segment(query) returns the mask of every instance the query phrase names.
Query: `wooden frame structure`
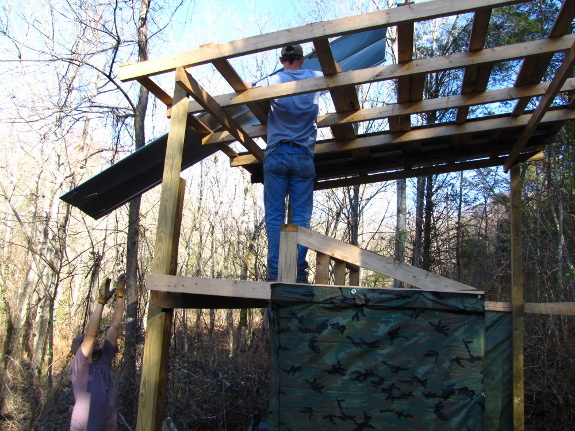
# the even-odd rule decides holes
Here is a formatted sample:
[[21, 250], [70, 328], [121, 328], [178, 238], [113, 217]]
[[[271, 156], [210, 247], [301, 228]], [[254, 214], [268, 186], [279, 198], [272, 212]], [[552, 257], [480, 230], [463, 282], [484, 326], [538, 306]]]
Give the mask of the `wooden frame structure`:
[[[523, 430], [523, 317], [525, 312], [550, 312], [573, 315], [574, 304], [524, 304], [522, 290], [520, 197], [521, 187], [517, 164], [540, 157], [545, 145], [554, 142], [557, 133], [566, 121], [575, 118], [572, 101], [553, 106], [559, 92], [569, 98], [575, 87], [575, 78], [570, 78], [575, 60], [575, 35], [570, 34], [575, 11], [575, 0], [565, 0], [547, 38], [511, 45], [485, 48], [492, 9], [530, 1], [526, 0], [435, 0], [276, 32], [204, 47], [179, 54], [121, 67], [120, 78], [124, 81], [137, 80], [166, 105], [170, 121], [152, 274], [146, 278], [152, 297], [147, 328], [138, 417], [138, 430], [157, 430], [161, 428], [171, 316], [173, 307], [231, 306], [262, 306], [269, 298], [269, 285], [253, 282], [239, 286], [238, 282], [190, 279], [173, 276], [177, 254], [179, 206], [183, 200], [179, 175], [186, 127], [190, 125], [203, 136], [202, 144], [215, 146], [229, 157], [231, 166], [244, 168], [252, 174], [253, 181], [261, 181], [263, 152], [256, 139], [266, 136], [266, 118], [270, 99], [306, 92], [329, 90], [336, 111], [318, 117], [318, 127], [330, 127], [333, 138], [317, 142], [315, 156], [318, 179], [315, 189], [320, 189], [495, 166], [511, 170], [512, 198], [512, 305], [488, 304], [497, 309], [511, 309], [514, 319], [514, 421], [516, 430]], [[303, 230], [289, 227], [283, 232], [281, 281], [293, 282], [294, 245], [298, 242], [318, 251], [318, 282], [325, 282], [329, 257], [336, 258], [336, 282], [344, 281], [346, 268], [351, 269], [349, 285], [359, 284], [358, 266], [383, 263], [387, 274], [414, 286], [429, 275], [355, 250]], [[230, 59], [295, 43], [313, 42], [325, 76], [303, 81], [249, 89], [231, 65]], [[384, 27], [396, 27], [398, 63], [337, 73], [328, 38]], [[430, 58], [413, 58], [414, 29], [417, 22], [468, 13], [473, 23], [467, 51]], [[424, 76], [446, 70], [458, 70], [461, 75], [460, 92], [451, 96], [423, 100]], [[396, 79], [397, 100], [375, 108], [361, 108], [355, 86]], [[194, 77], [193, 67], [210, 63], [218, 70], [235, 92], [212, 97]], [[523, 61], [512, 87], [488, 90], [488, 81], [495, 64], [509, 61]], [[471, 106], [513, 100], [516, 107], [508, 114], [469, 118]], [[448, 109], [456, 110], [455, 121], [415, 127], [411, 115]], [[363, 135], [357, 135], [352, 124], [387, 118], [390, 129]], [[261, 124], [245, 127], [235, 119], [230, 108], [244, 105]], [[153, 76], [173, 72], [175, 84], [172, 96], [154, 81]], [[561, 65], [548, 83], [541, 81], [556, 53], [565, 53]], [[210, 115], [221, 127], [213, 130], [201, 116], [193, 115], [201, 112]], [[229, 144], [238, 141], [246, 152], [237, 152]], [[211, 296], [202, 291], [202, 285], [211, 286]], [[537, 106], [532, 112], [526, 110], [532, 100]], [[452, 281], [445, 288], [455, 289]]]

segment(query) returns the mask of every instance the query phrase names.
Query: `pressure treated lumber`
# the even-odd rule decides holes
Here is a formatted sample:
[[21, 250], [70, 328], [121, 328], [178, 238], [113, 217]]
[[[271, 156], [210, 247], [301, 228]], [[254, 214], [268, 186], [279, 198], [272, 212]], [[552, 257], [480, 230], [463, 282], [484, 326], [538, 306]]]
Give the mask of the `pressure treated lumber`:
[[278, 269], [278, 281], [286, 283], [295, 283], [297, 276], [298, 250], [297, 246], [298, 232], [298, 226], [294, 225], [284, 225], [280, 233], [280, 243]]
[[523, 340], [524, 332], [524, 314], [523, 309], [524, 305], [523, 288], [522, 241], [521, 210], [521, 199], [522, 187], [519, 166], [514, 166], [510, 171], [511, 193], [511, 262], [512, 284], [511, 288], [512, 312], [513, 380], [513, 422], [515, 431], [524, 431], [524, 344]]
[[[528, 113], [518, 117], [505, 117], [469, 122], [459, 125], [452, 125], [419, 128], [403, 133], [391, 134], [387, 132], [359, 137], [345, 143], [338, 143], [331, 141], [317, 142], [315, 149], [315, 154], [334, 153], [360, 148], [380, 147], [404, 144], [409, 142], [446, 137], [489, 130], [494, 130], [525, 126], [531, 117]], [[568, 120], [575, 118], [575, 111], [571, 110], [547, 111], [541, 122], [543, 123]], [[254, 157], [250, 155], [240, 155], [231, 161], [231, 166], [236, 167], [257, 163]]]
[[194, 50], [137, 63], [121, 65], [120, 70], [120, 81], [129, 81], [142, 76], [151, 76], [174, 70], [178, 67], [186, 67], [203, 64], [220, 59], [225, 59], [284, 46], [288, 43], [301, 43], [315, 39], [332, 37], [395, 25], [405, 22], [411, 22], [472, 12], [480, 9], [499, 7], [524, 2], [527, 0], [469, 0], [447, 1], [439, 0], [421, 3], [344, 18], [310, 24], [302, 26], [215, 45], [204, 46]]
[[[500, 166], [505, 162], [505, 157], [491, 157], [480, 160], [462, 162], [437, 165], [427, 167], [406, 169], [399, 171], [395, 171], [366, 175], [352, 176], [340, 178], [323, 180], [318, 182], [314, 185], [314, 190], [323, 190], [332, 188], [374, 183], [405, 178], [413, 178], [423, 176], [457, 172], [490, 167]], [[537, 156], [521, 155], [518, 160], [522, 162], [541, 160], [541, 153], [537, 153]]]
[[263, 161], [263, 151], [231, 116], [227, 114], [199, 84], [193, 77], [182, 68], [176, 69], [176, 83], [184, 89], [190, 95], [211, 115], [219, 121], [221, 125], [243, 145], [258, 160]]
[[[461, 94], [465, 94], [480, 91], [484, 91], [487, 87], [488, 81], [492, 68], [492, 63], [487, 65], [466, 67], [461, 87]], [[472, 52], [483, 49], [487, 35], [488, 27], [492, 11], [487, 9], [475, 12], [468, 50]], [[469, 110], [468, 106], [458, 109], [456, 122], [461, 123], [466, 122]]]
[[[164, 417], [166, 395], [168, 360], [173, 314], [173, 309], [155, 308], [150, 304], [147, 321], [140, 387], [137, 421], [137, 431], [161, 431]], [[175, 208], [172, 220], [173, 227], [171, 249], [163, 248], [164, 254], [169, 254], [169, 260], [164, 256], [155, 256], [155, 268], [165, 271], [169, 274], [175, 274], [177, 269], [177, 257], [185, 191], [185, 181], [180, 178], [175, 198], [176, 202]], [[152, 299], [162, 295], [157, 292], [151, 292]], [[159, 262], [164, 263], [168, 261], [168, 267], [160, 267]], [[176, 121], [174, 126], [181, 126], [180, 121]], [[176, 92], [176, 101], [178, 98], [178, 92]]]
[[225, 296], [241, 298], [261, 299], [270, 300], [270, 283], [266, 282], [233, 280], [227, 279], [198, 278], [170, 275], [154, 274], [150, 273], [146, 275], [146, 289], [165, 292], [204, 295], [210, 295]]
[[316, 260], [316, 267], [315, 280], [315, 284], [329, 284], [329, 267], [330, 257], [326, 254], [317, 251]]
[[[362, 109], [355, 111], [350, 111], [339, 113], [330, 113], [319, 116], [317, 120], [318, 127], [328, 127], [332, 125], [374, 120], [393, 117], [405, 114], [416, 114], [436, 110], [450, 109], [483, 104], [501, 102], [526, 97], [542, 96], [547, 90], [549, 83], [542, 83], [521, 87], [514, 87], [462, 95], [457, 95], [425, 100], [416, 102], [391, 104], [379, 107]], [[208, 145], [220, 142], [232, 142], [236, 140], [228, 131], [212, 132], [203, 138], [202, 144]], [[263, 124], [244, 128], [245, 132], [254, 138], [265, 136], [268, 128]], [[568, 78], [561, 89], [562, 93], [575, 90], [575, 78]]]
[[[248, 88], [231, 64], [226, 60], [217, 60], [212, 63], [218, 71], [230, 85], [234, 91], [239, 92], [248, 90]], [[266, 124], [268, 115], [269, 105], [265, 107], [265, 103], [252, 103], [247, 105], [254, 115], [262, 124]]]
[[168, 107], [172, 106], [173, 101], [172, 97], [162, 88], [157, 84], [149, 77], [138, 77], [138, 82], [147, 89], [153, 94], [162, 102]]
[[524, 147], [531, 136], [541, 121], [543, 117], [553, 101], [559, 90], [563, 85], [568, 76], [572, 71], [575, 64], [575, 42], [574, 42], [551, 82], [545, 94], [539, 103], [536, 109], [529, 120], [520, 137], [513, 147], [513, 150], [504, 166], [506, 173], [514, 163], [519, 153]]
[[[360, 103], [354, 85], [331, 90], [330, 93], [336, 112], [343, 112], [356, 110], [360, 108]], [[314, 41], [314, 47], [324, 76], [328, 76], [335, 75], [338, 71], [328, 38], [320, 39]], [[339, 124], [331, 126], [331, 130], [333, 135], [336, 140], [343, 140], [355, 138], [355, 132], [352, 124], [347, 124]], [[361, 155], [368, 158], [369, 153]]]
[[[524, 314], [543, 314], [548, 315], [571, 316], [575, 316], [575, 302], [554, 302], [552, 303], [524, 303], [523, 310]], [[495, 311], [508, 312], [512, 312], [512, 304], [509, 302], [494, 302], [486, 301], [485, 306], [486, 310]]]
[[[156, 274], [148, 273], [146, 277], [145, 288], [151, 291], [169, 294], [169, 296], [155, 299], [157, 306], [161, 305], [164, 308], [242, 308], [247, 306], [243, 300], [254, 300], [252, 307], [265, 307], [271, 298], [271, 282], [237, 280], [233, 279], [215, 279]], [[575, 302], [557, 302], [553, 303], [524, 303], [524, 314], [539, 314], [571, 316], [575, 316]], [[512, 312], [512, 306], [510, 302], [503, 302], [485, 301], [485, 311]], [[316, 269], [316, 285], [328, 285], [328, 278], [323, 282], [318, 282]], [[349, 286], [358, 286], [360, 285], [349, 282]], [[329, 260], [329, 256], [318, 253], [320, 255]], [[350, 270], [350, 275], [359, 272]], [[380, 288], [368, 288], [362, 287], [362, 289], [382, 289]], [[205, 302], [201, 298], [207, 298], [210, 302]], [[472, 292], [476, 294], [483, 294], [483, 292]]]
[[[570, 35], [549, 39], [544, 39], [485, 49], [475, 52], [467, 52], [414, 60], [406, 64], [399, 64], [387, 65], [358, 70], [344, 71], [332, 76], [319, 77], [262, 87], [255, 87], [241, 93], [232, 93], [214, 96], [215, 102], [223, 107], [236, 105], [305, 93], [327, 90], [339, 87], [377, 82], [404, 77], [415, 74], [423, 74], [446, 70], [463, 68], [469, 66], [519, 59], [540, 53], [553, 53], [569, 50], [575, 41], [575, 35]], [[194, 102], [190, 102], [189, 112], [197, 112], [203, 110], [202, 106]]]
[[[518, 86], [540, 82], [547, 70], [553, 56], [547, 53], [531, 56], [525, 59], [515, 81], [515, 85]], [[556, 37], [571, 33], [572, 22], [575, 16], [575, 2], [571, 1], [564, 1], [560, 11], [556, 17], [555, 21], [549, 34], [550, 39]], [[525, 98], [518, 101], [513, 111], [513, 115], [518, 115], [522, 114], [531, 99]]]
[[385, 275], [422, 289], [434, 291], [475, 291], [475, 288], [391, 259], [323, 235], [296, 225], [288, 225], [284, 228], [293, 236], [297, 235], [296, 242], [308, 248], [328, 255], [332, 257]]

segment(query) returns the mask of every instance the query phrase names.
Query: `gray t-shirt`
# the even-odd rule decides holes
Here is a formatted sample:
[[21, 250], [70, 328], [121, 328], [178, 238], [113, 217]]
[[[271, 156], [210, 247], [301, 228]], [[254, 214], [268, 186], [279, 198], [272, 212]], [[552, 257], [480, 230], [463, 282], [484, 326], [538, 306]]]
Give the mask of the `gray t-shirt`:
[[[317, 118], [319, 110], [318, 105], [320, 92], [302, 94], [274, 99], [270, 103], [270, 109], [267, 128], [267, 144], [264, 154], [268, 155], [280, 141], [287, 141], [296, 143], [303, 146], [313, 156], [315, 143], [317, 138]], [[315, 71], [308, 69], [281, 71], [258, 82], [256, 86], [266, 86], [323, 76], [322, 72]]]
[[98, 361], [84, 356], [80, 347], [77, 351], [70, 368], [71, 378], [75, 401], [70, 427], [70, 431], [115, 431], [117, 427], [117, 395], [111, 372], [112, 360], [118, 349], [105, 339]]

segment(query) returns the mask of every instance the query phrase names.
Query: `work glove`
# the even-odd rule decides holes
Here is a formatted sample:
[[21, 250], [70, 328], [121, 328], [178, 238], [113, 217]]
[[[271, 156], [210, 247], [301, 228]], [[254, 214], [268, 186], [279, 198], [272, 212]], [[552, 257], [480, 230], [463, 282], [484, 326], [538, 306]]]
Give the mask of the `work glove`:
[[126, 277], [125, 273], [122, 273], [118, 278], [116, 281], [116, 285], [117, 295], [116, 293], [117, 298], [123, 298], [125, 295], [126, 281]]
[[108, 301], [113, 295], [116, 289], [114, 289], [110, 290], [111, 279], [110, 278], [106, 278], [106, 280], [102, 282], [102, 283], [99, 290], [99, 295], [98, 302], [104, 305], [108, 302]]

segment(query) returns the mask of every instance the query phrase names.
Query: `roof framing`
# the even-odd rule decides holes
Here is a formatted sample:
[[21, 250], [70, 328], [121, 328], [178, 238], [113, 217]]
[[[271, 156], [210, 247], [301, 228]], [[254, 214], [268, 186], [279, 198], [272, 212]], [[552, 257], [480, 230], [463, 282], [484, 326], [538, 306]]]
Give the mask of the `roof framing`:
[[[489, 48], [484, 48], [493, 9], [530, 1], [478, 0], [436, 0], [417, 4], [407, 3], [395, 8], [352, 17], [316, 23], [221, 44], [210, 44], [191, 51], [134, 64], [121, 65], [120, 77], [124, 81], [138, 80], [166, 105], [170, 116], [172, 97], [153, 81], [153, 76], [174, 71], [177, 84], [192, 98], [187, 108], [191, 126], [202, 135], [202, 145], [214, 145], [230, 157], [231, 166], [242, 167], [251, 172], [253, 181], [262, 181], [263, 152], [254, 139], [266, 136], [266, 116], [270, 99], [315, 91], [328, 91], [334, 103], [335, 111], [318, 117], [318, 127], [330, 127], [333, 138], [319, 142], [316, 146], [317, 188], [323, 188], [500, 165], [507, 170], [517, 163], [533, 159], [548, 144], [552, 142], [563, 124], [574, 116], [571, 103], [551, 107], [557, 95], [575, 90], [575, 79], [570, 77], [575, 63], [575, 35], [570, 34], [575, 13], [575, 0], [564, 0], [548, 38]], [[286, 45], [312, 41], [325, 77], [250, 89], [230, 64], [229, 59]], [[328, 38], [396, 25], [396, 63], [337, 73]], [[417, 22], [468, 13], [474, 14], [467, 51], [437, 57], [413, 59], [414, 28]], [[426, 74], [459, 69], [462, 73], [459, 95], [424, 100], [423, 88]], [[373, 108], [361, 108], [356, 86], [390, 80], [396, 81], [397, 99], [392, 103]], [[211, 97], [195, 79], [193, 66], [212, 63], [235, 91]], [[488, 91], [488, 82], [495, 64], [514, 60], [522, 62], [513, 87]], [[470, 107], [503, 101], [515, 101], [515, 108], [508, 114], [469, 119]], [[414, 127], [410, 115], [457, 109], [454, 122]], [[390, 128], [376, 133], [356, 135], [355, 123], [387, 119]], [[241, 124], [233, 118], [231, 107], [247, 107], [260, 124], [255, 126]], [[550, 81], [540, 83], [553, 57], [558, 52], [566, 52], [565, 59]], [[209, 128], [197, 113], [204, 113], [217, 120], [219, 128]], [[542, 97], [533, 113], [524, 111], [533, 97]], [[247, 152], [237, 154], [229, 145], [237, 140]]]

